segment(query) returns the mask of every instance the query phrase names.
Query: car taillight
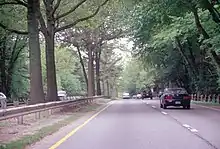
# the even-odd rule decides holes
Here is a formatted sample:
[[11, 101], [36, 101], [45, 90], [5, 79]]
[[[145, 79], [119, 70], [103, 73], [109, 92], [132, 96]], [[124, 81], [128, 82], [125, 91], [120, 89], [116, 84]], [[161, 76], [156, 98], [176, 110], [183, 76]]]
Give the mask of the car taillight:
[[191, 96], [184, 96], [183, 99], [187, 99], [190, 100], [191, 98]]
[[174, 98], [173, 97], [172, 95], [166, 95], [165, 98], [166, 100], [170, 100]]

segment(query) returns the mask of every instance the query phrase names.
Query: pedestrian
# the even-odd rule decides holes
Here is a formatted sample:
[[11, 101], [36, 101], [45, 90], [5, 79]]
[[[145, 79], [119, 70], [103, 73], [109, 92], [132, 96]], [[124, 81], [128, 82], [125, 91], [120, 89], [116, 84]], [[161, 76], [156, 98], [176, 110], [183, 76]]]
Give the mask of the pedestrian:
[[0, 93], [0, 99], [1, 107], [2, 109], [6, 109], [7, 105], [6, 99], [7, 99], [5, 95], [1, 92]]

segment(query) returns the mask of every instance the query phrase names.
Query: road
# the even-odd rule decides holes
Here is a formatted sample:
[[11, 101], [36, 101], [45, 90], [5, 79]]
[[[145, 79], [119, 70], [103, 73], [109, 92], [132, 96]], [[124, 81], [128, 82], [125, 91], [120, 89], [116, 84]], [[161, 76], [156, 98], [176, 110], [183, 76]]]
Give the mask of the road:
[[[216, 111], [199, 106], [193, 105], [191, 110], [184, 110], [176, 108], [163, 110], [159, 108], [159, 104], [157, 100], [121, 100], [112, 102], [110, 106], [104, 110], [95, 117], [75, 131], [74, 129], [74, 134], [67, 136], [69, 137], [63, 138], [65, 134], [59, 135], [57, 133], [56, 139], [47, 138], [48, 144], [55, 144], [58, 149], [132, 149], [204, 149], [220, 149], [220, 135], [219, 131], [220, 121], [220, 111]], [[50, 148], [48, 147], [44, 140], [31, 148], [37, 149], [37, 146], [42, 149]], [[55, 149], [54, 145], [51, 149]], [[59, 145], [56, 144], [57, 141]]]

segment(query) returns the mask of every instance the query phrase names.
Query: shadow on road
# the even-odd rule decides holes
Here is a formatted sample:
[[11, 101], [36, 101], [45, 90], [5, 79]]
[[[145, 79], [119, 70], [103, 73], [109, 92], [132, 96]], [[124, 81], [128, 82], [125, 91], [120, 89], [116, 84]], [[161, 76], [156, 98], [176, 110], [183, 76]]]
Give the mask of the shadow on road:
[[194, 110], [194, 108], [186, 109], [181, 108], [183, 107], [167, 107], [168, 110]]

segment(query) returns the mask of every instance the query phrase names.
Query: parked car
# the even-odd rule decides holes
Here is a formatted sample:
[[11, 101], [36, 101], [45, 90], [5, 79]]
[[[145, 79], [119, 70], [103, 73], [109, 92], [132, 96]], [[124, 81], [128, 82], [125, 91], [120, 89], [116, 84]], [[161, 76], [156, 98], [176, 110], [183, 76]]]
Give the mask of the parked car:
[[125, 99], [130, 99], [130, 94], [126, 92], [124, 94], [123, 92], [122, 98]]
[[169, 106], [180, 106], [178, 107], [182, 106], [185, 110], [185, 108], [190, 109], [191, 101], [191, 97], [184, 88], [167, 88], [167, 90], [166, 88], [161, 96], [160, 94], [160, 107], [165, 109]]

